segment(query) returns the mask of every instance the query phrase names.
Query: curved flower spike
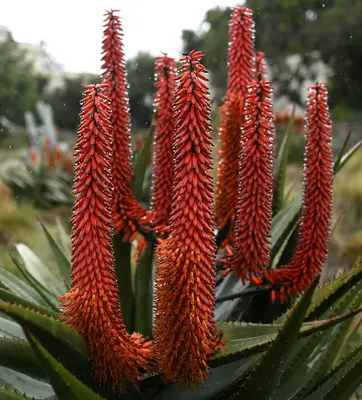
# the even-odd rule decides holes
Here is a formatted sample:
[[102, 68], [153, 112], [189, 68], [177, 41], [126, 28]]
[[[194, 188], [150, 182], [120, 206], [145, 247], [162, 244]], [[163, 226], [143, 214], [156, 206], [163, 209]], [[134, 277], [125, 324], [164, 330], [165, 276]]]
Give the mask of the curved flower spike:
[[72, 281], [71, 290], [61, 298], [63, 315], [68, 325], [87, 338], [90, 356], [93, 362], [94, 375], [102, 382], [108, 382], [123, 391], [126, 377], [137, 386], [138, 368], [147, 369], [152, 344], [139, 336], [132, 336], [127, 332], [122, 320], [114, 263], [112, 243], [112, 203], [113, 187], [111, 170], [112, 142], [111, 110], [109, 104], [109, 99], [100, 91], [106, 89], [105, 85], [89, 85], [85, 87], [82, 105], [81, 119], [75, 151], [75, 175], [73, 193], [76, 198], [73, 209], [72, 224]]
[[333, 173], [331, 122], [328, 107], [328, 95], [327, 90], [323, 84], [318, 84], [309, 88], [308, 105], [306, 120], [306, 143], [304, 173], [304, 193], [302, 213], [296, 249], [288, 265], [279, 269], [265, 272], [265, 278], [272, 284], [280, 288], [272, 292], [272, 298], [278, 298], [284, 302], [289, 300], [298, 295], [307, 288], [316, 276], [320, 274], [327, 255], [331, 230]]
[[240, 149], [240, 128], [243, 122], [244, 98], [247, 91], [247, 84], [255, 79], [254, 22], [252, 18], [252, 11], [246, 7], [235, 7], [229, 25], [228, 79], [227, 93], [224, 104], [221, 108], [221, 117], [218, 138], [219, 147], [218, 154], [219, 159], [216, 178], [215, 202], [216, 221], [217, 229], [222, 229], [230, 220], [229, 238], [225, 242], [232, 242], [236, 209], [239, 153]]
[[167, 226], [171, 208], [173, 175], [172, 164], [173, 157], [172, 144], [175, 123], [174, 125], [173, 105], [176, 87], [175, 76], [176, 65], [174, 60], [166, 56], [156, 58], [155, 76], [157, 91], [155, 97], [156, 118], [155, 121], [155, 133], [153, 157], [152, 189], [151, 208], [153, 212], [152, 227]]
[[112, 112], [111, 120], [113, 127], [113, 134], [114, 138], [113, 147], [112, 175], [114, 184], [113, 207], [113, 215], [115, 230], [116, 233], [123, 232], [123, 241], [133, 241], [137, 235], [136, 225], [148, 225], [150, 218], [149, 213], [139, 205], [133, 191], [132, 180], [133, 182], [133, 174], [131, 146], [129, 105], [128, 96], [128, 86], [126, 78], [126, 68], [124, 58], [123, 45], [122, 41], [123, 33], [120, 17], [116, 15], [116, 11], [113, 10], [106, 13], [104, 36], [102, 47], [103, 51], [103, 55], [102, 59], [104, 62], [102, 66], [104, 81], [108, 86], [105, 93], [110, 99]]
[[260, 276], [269, 263], [272, 213], [273, 175], [273, 153], [274, 131], [272, 100], [272, 90], [270, 82], [260, 81], [248, 83], [244, 112], [245, 120], [241, 130], [241, 141], [239, 157], [239, 171], [238, 194], [236, 210], [235, 233], [232, 255], [227, 263], [227, 268], [235, 271], [238, 278], [241, 278], [244, 282], [254, 276]]
[[212, 140], [211, 136], [209, 91], [206, 84], [205, 69], [200, 63], [203, 53], [192, 50], [189, 55], [182, 58], [178, 73], [175, 101], [175, 116], [176, 124], [173, 148], [174, 152], [174, 181], [172, 193], [172, 205], [169, 236], [156, 249], [156, 279], [154, 345], [155, 357], [165, 375], [165, 379], [185, 384], [197, 385], [207, 377], [208, 366], [207, 362], [221, 345], [221, 336], [216, 330], [214, 318], [215, 299], [214, 294], [216, 273], [215, 266], [216, 243], [214, 237], [215, 222], [212, 207], [213, 190], [211, 173], [212, 165], [211, 150]]

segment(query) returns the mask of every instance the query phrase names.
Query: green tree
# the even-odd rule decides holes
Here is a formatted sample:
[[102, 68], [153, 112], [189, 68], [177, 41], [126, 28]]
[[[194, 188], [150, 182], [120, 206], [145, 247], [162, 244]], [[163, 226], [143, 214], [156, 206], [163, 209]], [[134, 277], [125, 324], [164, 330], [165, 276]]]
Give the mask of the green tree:
[[[301, 85], [305, 79], [316, 80], [315, 62], [322, 61], [332, 69], [332, 75], [328, 79], [331, 106], [342, 105], [351, 109], [360, 109], [362, 102], [362, 76], [359, 69], [362, 59], [362, 55], [360, 22], [362, 18], [362, 2], [358, 0], [247, 0], [247, 6], [254, 10], [254, 19], [256, 23], [256, 48], [265, 52], [268, 63], [272, 73], [272, 78], [278, 89], [276, 93], [286, 95], [293, 101], [302, 104], [305, 96], [300, 90]], [[206, 13], [204, 20], [206, 27], [202, 32], [184, 31], [182, 36], [185, 52], [196, 46], [207, 54], [206, 65], [212, 75], [212, 83], [218, 97], [225, 92], [227, 72], [227, 32], [231, 9], [214, 8]], [[299, 61], [293, 66], [288, 63], [288, 56], [299, 55]]]
[[80, 101], [82, 97], [83, 87], [84, 84], [95, 83], [99, 83], [101, 80], [100, 75], [84, 74], [74, 78], [65, 78], [64, 83], [62, 86], [49, 93], [45, 97], [47, 102], [53, 107], [55, 124], [62, 128], [76, 132], [79, 123]]
[[15, 123], [23, 125], [24, 121], [24, 112], [29, 109], [33, 109], [35, 102], [39, 96], [44, 83], [44, 78], [36, 75], [30, 63], [26, 62], [26, 52], [20, 49], [17, 43], [13, 40], [12, 36], [9, 32], [7, 36], [0, 44], [0, 115], [4, 116]]
[[133, 131], [146, 128], [149, 126], [152, 120], [153, 110], [153, 96], [155, 91], [154, 82], [154, 66], [155, 58], [148, 53], [141, 52], [127, 62], [127, 78], [130, 86], [129, 89], [129, 98], [132, 123], [132, 129]]

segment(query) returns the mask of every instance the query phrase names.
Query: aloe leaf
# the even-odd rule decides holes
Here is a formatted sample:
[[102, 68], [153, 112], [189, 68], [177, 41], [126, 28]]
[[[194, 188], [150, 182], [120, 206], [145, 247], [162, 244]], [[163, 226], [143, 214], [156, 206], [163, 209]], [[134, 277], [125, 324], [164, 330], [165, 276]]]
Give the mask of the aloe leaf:
[[62, 250], [41, 220], [38, 217], [39, 223], [40, 223], [45, 235], [49, 245], [58, 263], [59, 269], [66, 285], [66, 290], [69, 290], [71, 282], [71, 263], [65, 255]]
[[25, 329], [26, 329], [39, 340], [56, 359], [60, 361], [63, 365], [84, 382], [88, 382], [91, 374], [91, 367], [88, 358], [86, 343], [83, 337], [65, 324], [59, 321], [31, 310], [25, 309], [23, 307], [11, 305], [4, 303], [0, 303], [0, 310], [17, 322]]
[[137, 264], [135, 283], [135, 330], [141, 333], [145, 336], [150, 337], [152, 336], [153, 308], [153, 244], [149, 242], [145, 251], [138, 265]]
[[155, 129], [155, 125], [153, 123], [148, 134], [145, 140], [143, 147], [137, 157], [135, 161], [134, 174], [134, 178], [133, 182], [134, 192], [138, 201], [142, 200], [144, 179], [147, 167], [148, 162], [150, 158], [151, 148], [153, 141]]
[[14, 294], [11, 292], [0, 288], [0, 300], [4, 301], [4, 302], [25, 307], [49, 316], [50, 317], [58, 318], [60, 313], [53, 310], [48, 307], [44, 307], [40, 305], [33, 302], [27, 300]]
[[362, 140], [361, 140], [353, 146], [349, 151], [342, 156], [337, 166], [336, 164], [334, 167], [335, 174], [340, 171], [349, 160], [356, 152], [361, 146], [362, 144]]
[[[288, 359], [286, 370], [282, 378], [282, 382], [275, 395], [275, 399], [283, 398], [304, 399], [306, 395], [316, 388], [319, 382], [332, 367], [337, 356], [341, 345], [346, 335], [353, 320], [350, 319], [338, 324], [322, 333], [312, 335], [311, 338], [297, 345], [293, 351], [292, 357]], [[341, 315], [349, 312], [354, 309], [358, 309], [362, 301], [362, 295], [361, 284], [358, 284], [351, 289], [326, 312], [322, 316], [329, 318], [335, 315]], [[303, 380], [299, 379], [303, 375]]]
[[327, 310], [338, 300], [350, 290], [354, 285], [362, 280], [362, 264], [345, 272], [336, 278], [326, 284], [321, 288], [316, 291], [313, 296], [312, 301], [307, 314], [308, 320], [312, 320], [318, 318]]
[[134, 295], [132, 285], [131, 262], [131, 244], [127, 242], [123, 244], [122, 238], [122, 234], [113, 235], [113, 245], [115, 261], [115, 269], [118, 283], [119, 295], [121, 303], [121, 308], [125, 325], [126, 325], [128, 332], [132, 333], [134, 329]]
[[60, 399], [75, 400], [101, 400], [102, 398], [76, 378], [45, 349], [29, 332], [25, 331], [29, 342], [40, 363], [45, 371], [54, 390]]
[[[5, 387], [11, 390], [19, 392], [32, 399], [37, 398], [43, 399], [55, 394], [50, 384], [30, 377], [29, 376], [11, 369], [0, 366], [0, 385]], [[2, 396], [0, 399], [2, 400]]]
[[0, 341], [4, 338], [15, 338], [24, 340], [25, 338], [22, 328], [16, 323], [9, 319], [0, 316]]
[[334, 173], [338, 172], [339, 166], [340, 168], [340, 163], [343, 156], [346, 152], [347, 147], [350, 139], [351, 137], [352, 132], [350, 129], [339, 152], [333, 166]]
[[31, 398], [24, 395], [25, 394], [18, 393], [20, 392], [10, 390], [4, 387], [0, 387], [0, 398], [3, 400], [24, 400], [28, 399], [31, 400]]
[[16, 248], [22, 259], [24, 263], [26, 269], [33, 277], [47, 289], [58, 297], [62, 296], [66, 291], [66, 287], [60, 276], [56, 274], [43, 263], [37, 256], [33, 251], [23, 244], [17, 244]]
[[301, 327], [315, 288], [318, 282], [316, 279], [313, 284], [309, 287], [295, 307], [293, 312], [280, 331], [268, 350], [262, 358], [260, 362], [249, 375], [245, 383], [238, 389], [236, 398], [249, 398], [255, 400], [270, 399], [277, 389], [280, 380], [285, 367], [285, 362], [294, 345], [298, 338], [299, 331]]
[[285, 207], [273, 218], [272, 223], [272, 238], [271, 243], [272, 247], [271, 256], [271, 262], [279, 251], [285, 241], [289, 236], [291, 231], [295, 228], [295, 226], [298, 221], [300, 215], [300, 211], [302, 202], [302, 197], [298, 196], [289, 204]]
[[7, 290], [31, 302], [33, 302], [39, 305], [47, 307], [49, 305], [45, 301], [35, 290], [22, 280], [21, 280], [0, 266], [0, 284]]
[[69, 233], [66, 231], [64, 227], [59, 218], [60, 217], [56, 217], [56, 226], [60, 244], [63, 251], [69, 261], [70, 261], [71, 257], [71, 242]]
[[295, 111], [295, 107], [294, 105], [291, 118], [287, 127], [275, 161], [274, 176], [274, 182], [273, 205], [273, 215], [276, 215], [283, 207], [284, 194], [285, 182], [286, 170], [288, 162], [289, 146], [293, 130]]
[[13, 262], [25, 279], [30, 285], [31, 287], [35, 289], [37, 293], [41, 296], [51, 309], [59, 313], [58, 298], [51, 293], [26, 270], [14, 257], [10, 255], [12, 259]]
[[[237, 279], [235, 273], [231, 272], [222, 282], [216, 289], [215, 294], [216, 299], [222, 298], [224, 296], [242, 292], [248, 289], [248, 284], [243, 284], [242, 281]], [[215, 317], [216, 321], [220, 322], [229, 321], [236, 312], [241, 309], [244, 304], [244, 299], [240, 298], [235, 298], [235, 299], [222, 302], [216, 304], [215, 311]]]
[[159, 394], [154, 397], [154, 400], [185, 400], [211, 400], [224, 398], [224, 394], [229, 399], [228, 392], [242, 380], [251, 369], [260, 356], [258, 355], [254, 355], [243, 360], [235, 361], [219, 367], [211, 369], [210, 373], [206, 381], [201, 384], [199, 388], [188, 388], [173, 384], [166, 386]]
[[359, 383], [357, 380], [357, 385], [362, 384], [362, 376], [361, 372], [362, 368], [362, 346], [359, 346], [344, 360], [334, 369], [326, 376], [318, 386], [305, 400], [318, 400], [329, 399], [330, 392], [339, 386], [347, 384], [341, 392], [344, 395], [341, 397], [337, 398], [342, 400], [343, 396], [350, 394], [344, 399], [349, 399], [357, 388], [351, 391], [349, 385], [353, 386], [353, 382], [342, 382], [350, 372], [351, 370], [355, 368], [359, 369]]
[[40, 365], [29, 344], [23, 340], [19, 340], [4, 338], [0, 338], [0, 366], [5, 367], [26, 374], [26, 375], [36, 379], [46, 380], [46, 375]]

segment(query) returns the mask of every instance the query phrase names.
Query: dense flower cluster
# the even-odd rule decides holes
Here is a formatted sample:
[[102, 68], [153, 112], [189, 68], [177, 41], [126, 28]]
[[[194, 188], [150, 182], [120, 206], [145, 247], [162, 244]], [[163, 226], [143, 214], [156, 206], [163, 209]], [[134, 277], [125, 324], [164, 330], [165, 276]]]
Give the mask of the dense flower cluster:
[[244, 99], [247, 89], [247, 84], [254, 80], [255, 72], [254, 27], [251, 10], [245, 7], [236, 7], [230, 20], [229, 37], [228, 70], [228, 85], [225, 103], [221, 108], [221, 118], [218, 136], [219, 149], [218, 154], [219, 161], [217, 171], [217, 175], [215, 195], [215, 205], [216, 221], [218, 229], [223, 228], [230, 220], [230, 227], [229, 231], [232, 238], [236, 209], [236, 205], [238, 181], [238, 169], [240, 146], [240, 128], [243, 122]]
[[272, 298], [278, 297], [282, 301], [288, 301], [305, 290], [316, 276], [320, 274], [327, 256], [330, 233], [333, 197], [332, 193], [333, 179], [333, 170], [331, 124], [327, 101], [327, 90], [323, 84], [318, 84], [309, 88], [308, 105], [306, 120], [306, 142], [304, 176], [304, 189], [303, 206], [297, 246], [291, 260], [288, 265], [277, 270], [265, 271], [264, 277], [272, 284], [280, 288], [272, 291]]
[[75, 176], [73, 193], [76, 198], [73, 209], [72, 224], [72, 286], [70, 291], [61, 298], [64, 318], [68, 324], [87, 338], [95, 375], [103, 382], [108, 382], [122, 390], [125, 384], [125, 377], [136, 383], [139, 375], [138, 368], [147, 368], [148, 358], [151, 352], [150, 343], [145, 341], [139, 334], [131, 335], [127, 332], [122, 320], [114, 263], [112, 243], [113, 226], [112, 215], [112, 198], [113, 194], [112, 173], [112, 132], [110, 100], [100, 91], [108, 88], [104, 85], [87, 85], [85, 89], [82, 105], [81, 119], [75, 151]]
[[157, 91], [155, 95], [155, 106], [156, 110], [155, 131], [153, 158], [152, 191], [151, 208], [153, 212], [152, 224], [156, 230], [158, 226], [167, 226], [171, 207], [173, 177], [172, 164], [173, 153], [172, 152], [172, 146], [174, 126], [174, 118], [173, 105], [176, 87], [175, 78], [176, 63], [171, 57], [164, 56], [156, 58], [155, 76]]
[[102, 47], [103, 51], [103, 71], [104, 83], [108, 84], [105, 94], [111, 99], [111, 105], [112, 113], [111, 120], [113, 128], [113, 150], [112, 173], [114, 185], [113, 206], [114, 229], [116, 233], [122, 232], [125, 241], [129, 240], [132, 241], [137, 235], [136, 224], [143, 225], [147, 224], [150, 219], [150, 215], [139, 205], [134, 194], [132, 185], [133, 177], [130, 128], [130, 120], [128, 94], [128, 89], [122, 39], [123, 35], [122, 27], [120, 19], [114, 10], [106, 13], [104, 36]]
[[239, 184], [236, 211], [235, 234], [233, 246], [233, 254], [227, 264], [228, 269], [233, 269], [238, 277], [245, 281], [254, 276], [260, 276], [269, 263], [272, 210], [273, 182], [273, 153], [274, 131], [272, 101], [272, 91], [270, 82], [257, 81], [247, 84], [247, 94], [245, 98], [244, 121], [241, 131], [241, 141], [239, 159]]
[[193, 51], [181, 59], [175, 103], [174, 161], [173, 165], [174, 179], [169, 237], [157, 248], [156, 255], [157, 270], [156, 277], [154, 343], [155, 357], [167, 380], [196, 385], [207, 377], [207, 361], [220, 346], [220, 335], [216, 331], [214, 319], [214, 291], [216, 274], [215, 265], [216, 245], [214, 235], [215, 222], [212, 209], [213, 187], [211, 172], [212, 167], [211, 150], [212, 140], [211, 136], [209, 91], [206, 84], [205, 69], [200, 62], [202, 52]]

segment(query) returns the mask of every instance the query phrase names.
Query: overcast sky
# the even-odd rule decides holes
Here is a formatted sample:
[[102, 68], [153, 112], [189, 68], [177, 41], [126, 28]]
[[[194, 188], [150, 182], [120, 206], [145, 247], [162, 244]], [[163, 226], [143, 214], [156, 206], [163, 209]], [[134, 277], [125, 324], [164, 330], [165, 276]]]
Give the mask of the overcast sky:
[[73, 72], [87, 72], [100, 73], [100, 50], [102, 34], [102, 25], [104, 12], [108, 9], [119, 9], [122, 17], [125, 36], [125, 51], [127, 57], [132, 57], [139, 51], [148, 51], [157, 56], [162, 51], [174, 57], [179, 56], [181, 49], [181, 35], [182, 29], [199, 29], [204, 16], [207, 10], [216, 6], [233, 6], [242, 1], [218, 0], [184, 0], [178, 1], [168, 0], [76, 0], [0, 0], [0, 25], [5, 25], [12, 33], [15, 39], [20, 42], [37, 43], [44, 40], [51, 55], [62, 64], [65, 70]]

